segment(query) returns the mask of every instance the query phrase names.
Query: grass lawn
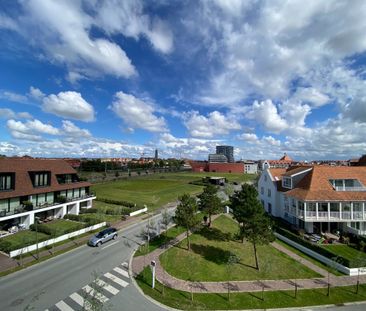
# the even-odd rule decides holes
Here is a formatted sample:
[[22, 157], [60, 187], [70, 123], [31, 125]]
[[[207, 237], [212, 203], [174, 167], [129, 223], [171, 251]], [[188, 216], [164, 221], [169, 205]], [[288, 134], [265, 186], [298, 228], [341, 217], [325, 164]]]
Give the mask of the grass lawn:
[[122, 215], [108, 215], [101, 213], [89, 213], [85, 214], [80, 214], [80, 218], [82, 222], [84, 218], [91, 218], [96, 219], [100, 222], [108, 222], [112, 223], [121, 220]]
[[[243, 243], [233, 240], [233, 237], [236, 233], [238, 229], [236, 222], [226, 216], [222, 215], [214, 221], [211, 229], [205, 228], [191, 235], [191, 251], [187, 252], [187, 243], [186, 239], [182, 241], [175, 247], [173, 247], [160, 256], [160, 261], [168, 273], [180, 279], [199, 281], [227, 281], [228, 277], [232, 280], [282, 279], [295, 278], [307, 278], [318, 277], [319, 275], [271, 246], [267, 245], [257, 247], [260, 270], [255, 270], [255, 262], [252, 244], [247, 242]], [[240, 258], [240, 262], [233, 265], [229, 271], [226, 264], [229, 257], [232, 253]]]
[[96, 192], [97, 197], [118, 200], [122, 200], [142, 205], [146, 204], [150, 211], [159, 208], [168, 203], [176, 201], [178, 197], [184, 193], [188, 193], [193, 195], [202, 192], [203, 187], [195, 185], [189, 184], [189, 182], [198, 180], [206, 176], [219, 176], [226, 177], [231, 181], [243, 182], [251, 180], [256, 176], [247, 174], [212, 173], [205, 173], [182, 172], [180, 173], [170, 173], [158, 174], [136, 177], [131, 178], [127, 180], [121, 180], [92, 185], [92, 190]]
[[327, 289], [299, 290], [296, 299], [293, 291], [280, 291], [264, 292], [263, 298], [261, 292], [245, 293], [231, 293], [229, 302], [227, 294], [205, 294], [201, 293], [193, 294], [193, 301], [191, 301], [191, 293], [180, 291], [165, 287], [163, 296], [163, 285], [156, 280], [155, 289], [151, 289], [151, 272], [150, 268], [146, 268], [136, 279], [138, 284], [147, 295], [167, 306], [183, 310], [216, 310], [257, 309], [281, 308], [292, 307], [300, 307], [314, 305], [339, 304], [355, 301], [362, 301], [366, 300], [366, 285], [360, 285], [359, 293], [355, 294], [355, 287], [352, 286], [331, 288], [329, 298], [327, 295]]
[[344, 275], [344, 274], [336, 270], [335, 270], [327, 265], [311, 257], [297, 249], [278, 239], [276, 239], [276, 242], [296, 254], [307, 260], [331, 273], [339, 276]]
[[[6, 244], [10, 243], [9, 248], [10, 250], [14, 250], [30, 245], [35, 244], [37, 240], [36, 237], [36, 232], [29, 230], [24, 230], [3, 238], [0, 241], [0, 250], [2, 250], [2, 244]], [[44, 241], [49, 239], [50, 237], [49, 235], [39, 232], [38, 233], [38, 242]]]
[[366, 253], [361, 251], [359, 251], [347, 245], [322, 245], [322, 247], [335, 254], [335, 256], [341, 256], [351, 261], [358, 260], [362, 261], [364, 267], [366, 264]]
[[162, 233], [158, 236], [157, 236], [150, 241], [148, 245], [146, 242], [146, 244], [139, 247], [134, 256], [135, 257], [137, 257], [151, 252], [158, 248], [166, 242], [168, 242], [176, 237], [182, 233], [185, 232], [185, 229], [181, 227], [175, 226], [174, 226], [167, 231], [166, 238], [164, 233]]
[[42, 225], [49, 228], [53, 231], [51, 232], [56, 232], [56, 237], [64, 234], [82, 229], [85, 227], [84, 223], [68, 220], [61, 219], [57, 219], [45, 224]]

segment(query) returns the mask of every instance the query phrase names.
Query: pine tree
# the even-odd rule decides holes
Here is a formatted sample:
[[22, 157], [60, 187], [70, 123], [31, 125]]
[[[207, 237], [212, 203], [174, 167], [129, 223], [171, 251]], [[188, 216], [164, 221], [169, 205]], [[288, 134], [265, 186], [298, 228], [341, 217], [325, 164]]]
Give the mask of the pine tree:
[[209, 223], [211, 223], [211, 219], [212, 215], [219, 214], [222, 210], [222, 205], [221, 201], [217, 196], [217, 189], [214, 185], [210, 184], [209, 184], [204, 188], [203, 192], [197, 197], [200, 199], [199, 204], [200, 209], [205, 213], [207, 213], [209, 217]]
[[246, 239], [248, 241], [253, 245], [256, 267], [259, 271], [259, 266], [257, 252], [257, 245], [268, 244], [274, 240], [273, 232], [271, 226], [271, 220], [266, 214], [261, 204], [258, 199], [258, 194], [256, 189], [252, 185], [244, 184], [242, 187], [241, 191], [237, 191], [230, 199], [233, 212], [233, 216], [239, 224], [239, 235], [242, 240]]

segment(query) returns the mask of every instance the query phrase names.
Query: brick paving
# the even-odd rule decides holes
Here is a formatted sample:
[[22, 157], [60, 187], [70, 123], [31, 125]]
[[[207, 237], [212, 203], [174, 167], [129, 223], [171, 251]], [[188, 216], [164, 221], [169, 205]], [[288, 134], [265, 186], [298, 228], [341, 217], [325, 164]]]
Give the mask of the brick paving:
[[[178, 243], [187, 236], [184, 232], [168, 244], [166, 248], [162, 247], [155, 250], [145, 256], [141, 256], [133, 258], [132, 265], [132, 269], [134, 276], [142, 272], [145, 266], [149, 265], [153, 259], [156, 263], [156, 276], [157, 280], [166, 286], [179, 290], [186, 291], [191, 291], [197, 293], [223, 293], [228, 291], [228, 285], [232, 292], [253, 292], [258, 291], [293, 290], [296, 285], [301, 289], [324, 288], [328, 286], [328, 271], [319, 267], [311, 262], [303, 258], [277, 243], [273, 241], [272, 246], [316, 272], [323, 276], [318, 278], [304, 279], [272, 280], [241, 281], [219, 282], [191, 282], [176, 278], [167, 273], [162, 267], [160, 263], [159, 256], [168, 249]], [[342, 286], [355, 285], [357, 282], [357, 276], [335, 276], [329, 272], [329, 283], [333, 286]], [[366, 275], [359, 276], [360, 283], [366, 283]]]

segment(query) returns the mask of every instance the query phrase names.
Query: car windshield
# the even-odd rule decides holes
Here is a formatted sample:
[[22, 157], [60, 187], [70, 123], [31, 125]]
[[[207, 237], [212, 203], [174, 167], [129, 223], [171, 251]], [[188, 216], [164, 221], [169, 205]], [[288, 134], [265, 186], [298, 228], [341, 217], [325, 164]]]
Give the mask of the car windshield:
[[100, 233], [96, 234], [97, 239], [98, 238], [102, 238], [105, 234], [105, 232], [98, 232]]

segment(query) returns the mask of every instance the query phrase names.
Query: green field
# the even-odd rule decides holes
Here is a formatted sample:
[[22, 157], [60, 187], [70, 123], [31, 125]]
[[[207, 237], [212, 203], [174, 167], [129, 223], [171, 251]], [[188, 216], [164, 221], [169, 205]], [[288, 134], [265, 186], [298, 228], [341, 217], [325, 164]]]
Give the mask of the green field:
[[[162, 265], [169, 274], [179, 279], [199, 281], [219, 281], [234, 280], [282, 279], [297, 278], [307, 278], [318, 277], [319, 275], [276, 249], [269, 245], [257, 246], [260, 270], [255, 269], [255, 262], [252, 243], [238, 241], [233, 238], [238, 229], [237, 223], [226, 216], [222, 215], [213, 222], [212, 228], [209, 229], [205, 228], [191, 235], [191, 252], [187, 251], [186, 240], [181, 241], [178, 245], [169, 249], [160, 256], [160, 260]], [[240, 258], [240, 262], [233, 265], [228, 271], [227, 260], [232, 253]]]
[[204, 187], [190, 184], [188, 182], [200, 180], [206, 176], [218, 176], [227, 177], [229, 181], [242, 182], [251, 180], [256, 176], [245, 174], [202, 173], [182, 172], [180, 173], [175, 173], [157, 174], [145, 176], [135, 177], [125, 180], [120, 180], [92, 185], [92, 189], [98, 197], [115, 200], [122, 200], [142, 205], [146, 204], [150, 211], [159, 208], [168, 203], [176, 201], [178, 197], [184, 193], [188, 193], [193, 195], [201, 192]]
[[136, 281], [145, 294], [165, 305], [182, 310], [209, 310], [262, 309], [298, 307], [320, 305], [333, 304], [340, 305], [347, 302], [362, 301], [366, 301], [366, 286], [361, 284], [357, 295], [355, 286], [341, 287], [330, 288], [330, 296], [327, 296], [327, 289], [299, 290], [296, 299], [293, 291], [272, 291], [264, 292], [262, 297], [262, 292], [235, 293], [231, 293], [229, 302], [227, 293], [223, 293], [219, 294], [215, 293], [210, 294], [202, 293], [197, 293], [193, 294], [193, 301], [190, 293], [165, 287], [158, 281], [155, 282], [155, 289], [151, 289], [151, 269], [147, 268], [141, 274], [137, 276]]

